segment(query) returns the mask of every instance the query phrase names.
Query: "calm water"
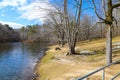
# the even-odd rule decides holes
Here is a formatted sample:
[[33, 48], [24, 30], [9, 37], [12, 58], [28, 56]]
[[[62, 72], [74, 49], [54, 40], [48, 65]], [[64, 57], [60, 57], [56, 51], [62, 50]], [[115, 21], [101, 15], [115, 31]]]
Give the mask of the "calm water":
[[43, 41], [42, 43], [30, 43], [32, 44], [28, 43], [30, 44], [24, 43], [1, 43], [0, 46], [0, 80], [31, 80], [31, 78], [33, 74], [32, 75], [34, 68], [35, 64], [36, 66], [36, 61], [44, 55], [44, 51], [46, 50], [47, 42], [46, 45]]

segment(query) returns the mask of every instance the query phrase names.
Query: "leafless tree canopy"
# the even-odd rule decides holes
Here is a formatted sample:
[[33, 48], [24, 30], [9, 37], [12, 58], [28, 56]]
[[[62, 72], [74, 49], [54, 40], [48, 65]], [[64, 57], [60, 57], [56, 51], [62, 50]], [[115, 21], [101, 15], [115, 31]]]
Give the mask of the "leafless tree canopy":
[[[43, 9], [47, 11], [48, 11], [48, 16], [45, 17], [47, 18], [44, 25], [40, 25], [45, 28], [44, 31], [44, 33], [40, 33], [43, 32], [43, 29], [39, 28], [39, 32], [38, 30], [37, 33], [30, 33], [33, 31], [29, 30], [31, 31], [29, 34], [29, 39], [41, 39], [44, 37], [47, 41], [46, 37], [46, 35], [48, 39], [53, 41], [57, 41], [57, 43], [63, 47], [66, 42], [68, 43], [69, 50], [68, 53], [70, 55], [75, 53], [75, 51], [76, 41], [83, 40], [90, 40], [98, 38], [103, 38], [107, 37], [106, 48], [106, 61], [108, 64], [112, 62], [112, 37], [120, 35], [120, 27], [119, 29], [120, 23], [118, 23], [120, 20], [120, 13], [119, 15], [120, 9], [120, 0], [54, 0], [56, 1], [51, 1], [51, 2], [53, 9]], [[21, 35], [25, 34], [24, 31]], [[41, 36], [37, 36], [38, 33]], [[50, 34], [50, 33], [53, 35], [52, 37]], [[33, 36], [30, 37], [30, 34], [31, 35]], [[24, 35], [23, 38], [25, 37]]]

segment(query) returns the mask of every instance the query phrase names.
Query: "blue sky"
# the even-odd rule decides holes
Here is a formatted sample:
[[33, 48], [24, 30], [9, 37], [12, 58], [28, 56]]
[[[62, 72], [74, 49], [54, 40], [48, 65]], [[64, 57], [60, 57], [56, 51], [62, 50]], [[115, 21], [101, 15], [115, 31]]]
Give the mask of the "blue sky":
[[[9, 27], [17, 28], [21, 28], [23, 26], [36, 24], [40, 24], [44, 23], [48, 16], [48, 11], [44, 9], [46, 9], [51, 10], [49, 9], [54, 9], [50, 2], [51, 1], [55, 2], [53, 1], [55, 0], [0, 0], [0, 23], [5, 24], [7, 24], [11, 26]], [[82, 15], [86, 14], [93, 15], [93, 10], [86, 10], [88, 11], [84, 11], [83, 10]], [[86, 3], [84, 3], [83, 8], [89, 7], [88, 6], [88, 4]], [[68, 3], [72, 4], [73, 2], [73, 0], [69, 0], [70, 2]]]
[[45, 20], [48, 13], [48, 12], [42, 9], [46, 8], [44, 9], [50, 9], [52, 7], [49, 3], [49, 0], [38, 0], [40, 1], [36, 0], [0, 0], [0, 23], [7, 24], [8, 24], [12, 27], [15, 28], [19, 28], [23, 26], [36, 24], [40, 24], [44, 23]]

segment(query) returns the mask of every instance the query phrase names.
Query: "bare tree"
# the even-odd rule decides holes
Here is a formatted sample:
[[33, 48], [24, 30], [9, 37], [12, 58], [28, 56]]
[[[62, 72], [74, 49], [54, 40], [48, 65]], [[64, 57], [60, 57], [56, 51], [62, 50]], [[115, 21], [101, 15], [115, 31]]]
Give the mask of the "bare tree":
[[90, 34], [93, 32], [92, 29], [92, 20], [90, 19], [92, 19], [89, 15], [85, 15], [84, 17], [83, 15], [83, 18], [81, 22], [81, 26], [80, 30], [82, 30], [79, 32], [83, 32], [80, 34], [84, 34], [82, 35], [86, 38], [84, 39], [90, 40], [92, 35]]
[[63, 14], [61, 10], [59, 10], [61, 9], [56, 7], [56, 11], [51, 11], [49, 14], [49, 18], [47, 19], [47, 23], [50, 24], [52, 24], [52, 28], [55, 32], [57, 36], [59, 45], [61, 44], [62, 48], [63, 47], [65, 43], [65, 39], [64, 41], [65, 37], [65, 35], [63, 21]]
[[118, 0], [117, 1], [113, 0], [100, 0], [101, 3], [104, 16], [101, 16], [98, 12], [97, 6], [98, 6], [95, 2], [95, 0], [92, 0], [94, 7], [95, 12], [98, 18], [104, 22], [106, 26], [107, 30], [106, 37], [107, 35], [106, 48], [106, 62], [107, 64], [112, 63], [112, 33], [113, 21], [117, 21], [116, 20], [113, 15], [113, 10], [118, 7], [120, 6], [120, 1]]
[[68, 0], [64, 0], [64, 23], [65, 31], [66, 35], [69, 48], [69, 53], [68, 54], [70, 55], [75, 53], [75, 48], [77, 35], [78, 33], [78, 29], [80, 25], [81, 9], [83, 8], [81, 8], [82, 6], [82, 0], [74, 0], [76, 4], [76, 13], [74, 17], [75, 19], [74, 20], [70, 20], [68, 10]]

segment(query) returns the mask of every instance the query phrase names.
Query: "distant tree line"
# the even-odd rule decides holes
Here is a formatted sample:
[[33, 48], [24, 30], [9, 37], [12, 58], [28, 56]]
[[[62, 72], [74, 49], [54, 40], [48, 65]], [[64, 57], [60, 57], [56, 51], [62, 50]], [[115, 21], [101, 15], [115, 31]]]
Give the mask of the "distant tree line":
[[[24, 41], [33, 42], [48, 41], [52, 43], [56, 43], [62, 46], [67, 42], [66, 34], [65, 31], [63, 23], [61, 17], [61, 16], [60, 14], [58, 18], [58, 14], [56, 19], [56, 15], [52, 16], [54, 15], [50, 14], [51, 15], [49, 19], [47, 19], [46, 23], [42, 25], [37, 25], [39, 24], [34, 25], [30, 25], [24, 26], [19, 30], [21, 40]], [[91, 16], [87, 14], [86, 14], [82, 17], [80, 25], [78, 29], [78, 32], [76, 40], [78, 41], [83, 40], [89, 40], [96, 39], [105, 38], [106, 36], [106, 30], [105, 25], [104, 23], [96, 22], [96, 20]], [[120, 28], [118, 27], [116, 27], [112, 29], [113, 31], [112, 37], [113, 35], [113, 37], [118, 36], [120, 35]], [[118, 22], [118, 26], [120, 25]], [[61, 22], [60, 20], [61, 18]], [[119, 22], [119, 19], [118, 20]]]
[[19, 33], [14, 30], [13, 28], [9, 27], [9, 25], [8, 24], [4, 24], [4, 25], [0, 23], [0, 42], [13, 42], [20, 41], [20, 37]]
[[53, 31], [50, 29], [49, 28], [47, 24], [40, 25], [36, 24], [37, 25], [30, 25], [24, 26], [19, 30], [21, 41], [26, 42], [38, 42], [42, 41], [53, 42], [51, 43], [55, 42], [53, 40], [54, 36], [55, 36]]
[[[78, 41], [87, 40], [98, 39], [107, 37], [106, 36], [106, 28], [104, 23], [98, 22], [95, 20], [95, 18], [87, 14], [86, 14], [82, 17], [81, 21], [80, 26], [79, 26], [76, 40]], [[67, 42], [66, 35], [63, 23], [59, 21], [60, 20], [60, 16], [59, 18], [58, 15], [56, 19], [56, 16], [54, 16], [56, 15], [52, 16], [52, 19], [50, 16], [50, 20], [49, 18], [46, 22], [47, 29], [46, 27], [47, 30], [45, 31], [51, 31], [52, 35], [55, 35], [53, 36], [47, 36], [52, 38], [53, 39], [49, 39], [56, 42], [60, 45], [62, 46], [63, 45]], [[120, 29], [119, 27], [115, 27], [111, 30], [113, 31], [112, 37], [119, 36], [120, 36]], [[120, 26], [120, 23], [118, 23], [118, 26]], [[54, 17], [54, 21], [53, 19]], [[57, 19], [58, 19], [59, 19], [58, 21]]]

